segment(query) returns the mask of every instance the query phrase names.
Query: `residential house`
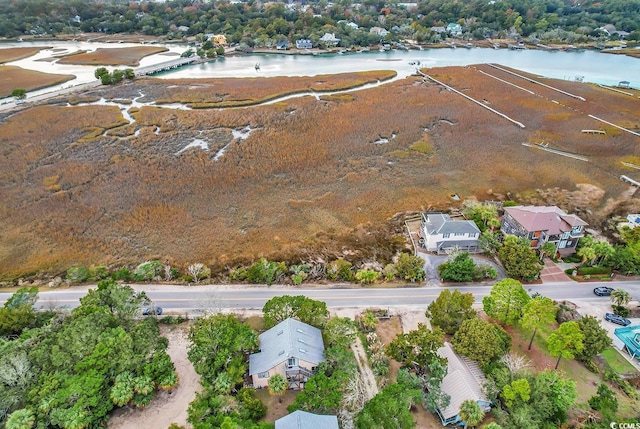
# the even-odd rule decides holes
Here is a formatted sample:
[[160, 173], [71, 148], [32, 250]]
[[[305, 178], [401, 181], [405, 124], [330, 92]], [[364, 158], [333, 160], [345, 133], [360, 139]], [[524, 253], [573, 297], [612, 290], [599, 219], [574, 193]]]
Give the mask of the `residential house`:
[[477, 363], [463, 356], [458, 355], [454, 352], [450, 343], [445, 342], [444, 346], [438, 349], [438, 355], [447, 359], [447, 375], [443, 378], [440, 388], [443, 392], [450, 396], [449, 404], [445, 407], [436, 410], [444, 426], [451, 425], [460, 425], [464, 424], [460, 416], [460, 408], [463, 402], [467, 400], [472, 400], [476, 402], [485, 413], [490, 411], [491, 402], [486, 396], [484, 392], [484, 387], [486, 379], [482, 371]]
[[285, 50], [289, 49], [289, 42], [287, 41], [279, 41], [281, 42], [277, 42], [276, 47], [277, 50]]
[[640, 227], [640, 214], [628, 214], [626, 218], [628, 222], [622, 222], [618, 223], [618, 228], [623, 228], [627, 227], [632, 229], [638, 227]]
[[319, 40], [328, 46], [335, 46], [340, 42], [340, 38], [336, 38], [334, 33], [325, 33]]
[[359, 29], [359, 25], [354, 22], [349, 22], [345, 24], [349, 27], [354, 30], [355, 30]]
[[620, 88], [630, 88], [630, 82], [628, 81], [620, 81], [617, 86]]
[[275, 421], [275, 429], [339, 429], [337, 417], [334, 415], [320, 415], [298, 410]]
[[314, 327], [294, 319], [289, 318], [270, 329], [259, 336], [259, 352], [249, 356], [249, 374], [252, 378], [254, 388], [261, 388], [268, 387], [269, 378], [275, 374], [280, 374], [288, 380], [290, 388], [302, 388], [304, 383], [311, 377], [318, 364], [324, 361], [324, 345], [320, 329]]
[[299, 39], [295, 41], [296, 45], [296, 48], [299, 49], [311, 49], [312, 47], [312, 43], [310, 39]]
[[459, 250], [474, 253], [480, 252], [478, 241], [480, 235], [480, 231], [475, 222], [467, 220], [454, 220], [447, 214], [434, 212], [422, 213], [422, 222], [419, 234], [427, 251], [443, 254], [450, 250]]
[[370, 28], [370, 33], [374, 33], [379, 36], [382, 37], [384, 37], [389, 34], [389, 31], [381, 27], [374, 27]]
[[575, 253], [579, 238], [584, 236], [584, 229], [587, 223], [575, 215], [567, 213], [555, 206], [517, 206], [504, 208], [505, 213], [502, 220], [501, 229], [502, 233], [530, 239], [532, 249], [538, 249], [546, 242], [554, 243], [559, 254], [565, 256]]
[[449, 23], [446, 28], [446, 31], [452, 36], [460, 36], [462, 33], [462, 28], [460, 24], [454, 23]]
[[614, 332], [615, 336], [613, 339], [613, 345], [622, 352], [626, 351], [632, 359], [640, 359], [640, 325], [632, 325], [626, 327], [616, 328]]
[[439, 34], [446, 33], [446, 28], [441, 26], [432, 26], [434, 27], [430, 27], [430, 30], [434, 32]]

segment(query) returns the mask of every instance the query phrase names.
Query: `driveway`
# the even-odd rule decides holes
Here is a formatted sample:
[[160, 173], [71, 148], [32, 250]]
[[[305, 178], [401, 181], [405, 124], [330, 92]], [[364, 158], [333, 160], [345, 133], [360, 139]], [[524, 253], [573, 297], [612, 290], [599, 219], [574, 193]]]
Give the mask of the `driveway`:
[[569, 281], [573, 281], [569, 276], [565, 274], [563, 268], [559, 266], [548, 258], [544, 258], [544, 266], [540, 274], [540, 278], [543, 283], [562, 282]]

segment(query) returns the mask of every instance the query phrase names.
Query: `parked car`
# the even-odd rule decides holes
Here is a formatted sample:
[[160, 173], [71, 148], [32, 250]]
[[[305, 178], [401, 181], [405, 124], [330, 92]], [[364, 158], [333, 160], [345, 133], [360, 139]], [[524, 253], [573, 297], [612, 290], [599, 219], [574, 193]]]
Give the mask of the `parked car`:
[[603, 287], [605, 286], [601, 287], [598, 287], [593, 290], [594, 294], [598, 296], [610, 296], [614, 289], [609, 287]]
[[146, 316], [151, 315], [161, 315], [163, 311], [162, 307], [156, 306], [154, 307], [147, 307], [143, 308], [142, 313], [142, 314]]
[[631, 324], [630, 320], [618, 315], [611, 313], [606, 313], [604, 316], [605, 320], [609, 321], [616, 324], [623, 326], [627, 326]]

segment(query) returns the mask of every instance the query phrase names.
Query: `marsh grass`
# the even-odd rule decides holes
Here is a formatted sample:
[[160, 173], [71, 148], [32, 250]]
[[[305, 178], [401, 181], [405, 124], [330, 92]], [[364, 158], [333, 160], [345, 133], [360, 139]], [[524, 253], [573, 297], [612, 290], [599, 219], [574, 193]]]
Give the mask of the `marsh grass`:
[[44, 73], [37, 71], [29, 70], [15, 66], [3, 65], [0, 69], [0, 98], [10, 96], [13, 90], [19, 88], [31, 91], [66, 82], [75, 78], [73, 75], [67, 75]]

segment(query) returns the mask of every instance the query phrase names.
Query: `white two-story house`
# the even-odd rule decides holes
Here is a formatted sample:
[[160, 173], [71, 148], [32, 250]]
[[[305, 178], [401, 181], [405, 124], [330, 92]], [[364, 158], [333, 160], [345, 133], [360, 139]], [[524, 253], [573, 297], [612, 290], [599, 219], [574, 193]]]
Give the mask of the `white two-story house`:
[[428, 212], [422, 214], [422, 224], [419, 234], [421, 238], [421, 242], [428, 251], [443, 254], [453, 250], [465, 251], [471, 253], [477, 253], [481, 251], [478, 244], [478, 240], [480, 236], [480, 231], [475, 222], [468, 220], [453, 220], [448, 214]]

